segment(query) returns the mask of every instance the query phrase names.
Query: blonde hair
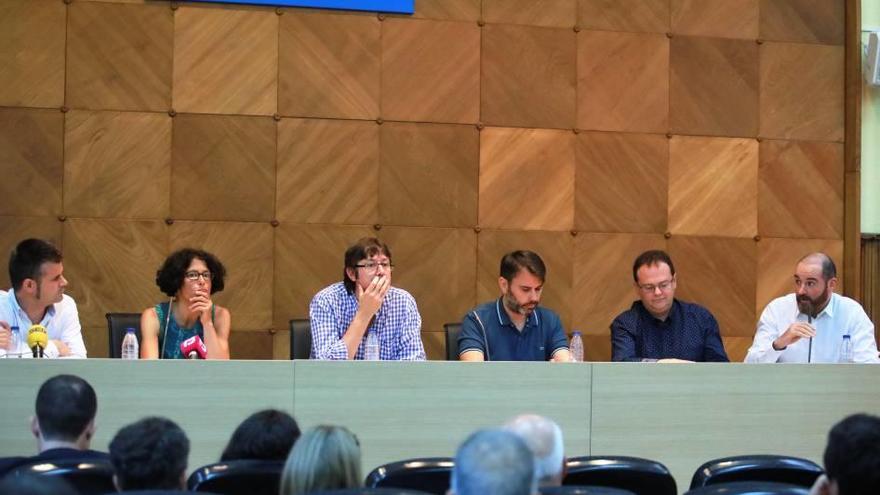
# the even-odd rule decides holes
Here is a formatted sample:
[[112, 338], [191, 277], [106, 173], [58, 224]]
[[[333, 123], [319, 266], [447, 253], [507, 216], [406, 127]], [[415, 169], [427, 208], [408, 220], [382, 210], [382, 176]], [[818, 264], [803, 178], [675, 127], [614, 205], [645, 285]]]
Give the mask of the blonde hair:
[[361, 454], [357, 438], [345, 427], [322, 425], [307, 430], [296, 442], [285, 464], [281, 479], [280, 495], [298, 495], [318, 491], [362, 487]]

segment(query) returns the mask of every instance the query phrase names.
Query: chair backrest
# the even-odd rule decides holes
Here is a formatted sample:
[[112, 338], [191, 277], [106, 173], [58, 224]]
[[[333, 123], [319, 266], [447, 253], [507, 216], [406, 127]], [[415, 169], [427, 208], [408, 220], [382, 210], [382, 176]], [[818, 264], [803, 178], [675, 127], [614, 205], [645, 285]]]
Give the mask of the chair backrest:
[[358, 488], [342, 489], [326, 491], [316, 492], [315, 495], [431, 495], [427, 492], [416, 490], [389, 488], [377, 488], [365, 487], [363, 488]]
[[293, 319], [289, 321], [290, 331], [290, 359], [309, 359], [311, 352], [311, 334], [310, 319]]
[[442, 495], [446, 493], [450, 486], [451, 473], [454, 467], [454, 459], [449, 457], [434, 457], [430, 458], [415, 458], [387, 464], [378, 467], [368, 474], [365, 483], [367, 487], [376, 488], [393, 488], [417, 490], [433, 494]]
[[450, 361], [457, 361], [459, 358], [459, 351], [458, 340], [462, 327], [461, 323], [446, 323], [444, 326], [446, 346], [446, 359]]
[[625, 489], [639, 495], [678, 495], [675, 481], [668, 469], [661, 463], [648, 459], [620, 456], [587, 456], [567, 459], [567, 473], [563, 481], [563, 485], [573, 485], [600, 486]]
[[187, 486], [190, 491], [199, 492], [208, 492], [229, 495], [245, 494], [254, 495], [275, 495], [279, 494], [280, 480], [284, 465], [284, 461], [246, 460], [236, 460], [238, 461], [220, 462], [206, 465], [195, 470], [188, 479]]
[[540, 487], [538, 492], [542, 495], [636, 495], [632, 492], [624, 489], [598, 486], [582, 486], [568, 485], [570, 486], [548, 487]]
[[810, 488], [785, 483], [740, 481], [736, 482], [719, 483], [693, 489], [686, 492], [686, 495], [809, 495]]
[[740, 481], [759, 481], [784, 483], [807, 487], [811, 487], [815, 481], [824, 471], [821, 466], [810, 460], [794, 457], [774, 455], [749, 455], [721, 458], [712, 460], [705, 463], [696, 470], [692, 478], [690, 489], [720, 483]]
[[141, 313], [106, 313], [106, 318], [108, 326], [109, 338], [108, 337], [109, 347], [109, 357], [114, 358], [121, 358], [121, 347], [123, 339], [128, 328], [134, 328], [139, 344], [141, 340], [140, 323]]
[[58, 477], [63, 479], [80, 494], [110, 493], [116, 491], [113, 481], [114, 470], [109, 460], [74, 458], [69, 459], [56, 459], [49, 462], [43, 461], [18, 467], [14, 472], [18, 475], [47, 476]]

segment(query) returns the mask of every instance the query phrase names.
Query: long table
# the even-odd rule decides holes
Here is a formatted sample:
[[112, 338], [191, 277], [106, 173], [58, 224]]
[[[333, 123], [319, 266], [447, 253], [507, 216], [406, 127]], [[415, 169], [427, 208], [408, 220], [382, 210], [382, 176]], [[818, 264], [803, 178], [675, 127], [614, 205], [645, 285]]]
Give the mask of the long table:
[[63, 372], [85, 377], [98, 393], [97, 433], [92, 447], [104, 451], [116, 430], [148, 414], [166, 416], [181, 424], [191, 440], [190, 469], [216, 461], [236, 425], [253, 411], [271, 407], [291, 411], [303, 428], [320, 424], [343, 424], [352, 430], [362, 442], [364, 474], [380, 464], [412, 457], [453, 456], [456, 448], [474, 429], [496, 426], [518, 413], [533, 412], [554, 418], [564, 430], [567, 455], [632, 455], [658, 460], [671, 469], [681, 492], [686, 491], [695, 468], [710, 458], [751, 453], [778, 453], [804, 457], [820, 462], [828, 429], [847, 414], [858, 412], [880, 413], [880, 367], [869, 365], [797, 365], [598, 363], [559, 364], [535, 363], [240, 361], [127, 361], [107, 359], [80, 360], [0, 360], [0, 394], [3, 405], [0, 417], [0, 456], [34, 453], [36, 444], [28, 429], [37, 390], [44, 379]]

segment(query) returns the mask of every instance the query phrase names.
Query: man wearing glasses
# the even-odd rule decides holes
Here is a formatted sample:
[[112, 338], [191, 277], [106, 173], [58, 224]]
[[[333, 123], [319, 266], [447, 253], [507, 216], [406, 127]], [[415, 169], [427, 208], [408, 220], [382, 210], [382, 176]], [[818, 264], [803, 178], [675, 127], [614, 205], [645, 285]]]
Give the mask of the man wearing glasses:
[[27, 239], [20, 242], [12, 252], [9, 262], [9, 273], [12, 289], [6, 293], [0, 292], [0, 357], [10, 358], [33, 357], [34, 353], [28, 346], [27, 339], [29, 330], [33, 327], [41, 326], [47, 341], [44, 349], [37, 351], [37, 357], [56, 358], [86, 358], [87, 354], [83, 339], [75, 301], [64, 293], [68, 283], [63, 274], [62, 253], [52, 244], [42, 239]]
[[346, 250], [344, 264], [343, 281], [335, 283], [323, 289], [315, 295], [310, 305], [310, 318], [312, 338], [311, 358], [339, 360], [364, 359], [366, 341], [371, 331], [379, 341], [379, 360], [425, 360], [426, 356], [420, 335], [421, 319], [414, 298], [405, 290], [391, 286], [392, 266], [390, 248], [376, 238], [362, 238]]
[[677, 280], [672, 260], [665, 251], [651, 250], [638, 255], [633, 265], [634, 288], [640, 300], [634, 302], [630, 309], [617, 316], [611, 325], [612, 361], [669, 362], [729, 362], [722, 343], [717, 322], [710, 312], [699, 305], [674, 299]]
[[[753, 343], [747, 354], [745, 362], [758, 363], [783, 362], [842, 362], [875, 363], [879, 362], [873, 324], [859, 303], [852, 299], [833, 293], [838, 283], [836, 267], [832, 259], [825, 253], [812, 253], [802, 258], [796, 266], [794, 277], [795, 292], [775, 299], [769, 303], [761, 314]], [[849, 340], [850, 352], [843, 352], [845, 340]]]

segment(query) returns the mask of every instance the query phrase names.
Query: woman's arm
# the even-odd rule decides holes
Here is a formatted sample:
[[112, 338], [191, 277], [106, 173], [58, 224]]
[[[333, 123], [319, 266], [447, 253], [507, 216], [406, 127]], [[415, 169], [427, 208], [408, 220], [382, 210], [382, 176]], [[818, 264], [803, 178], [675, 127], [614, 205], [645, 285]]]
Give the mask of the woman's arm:
[[141, 333], [140, 346], [140, 359], [159, 359], [158, 339], [159, 325], [158, 317], [155, 308], [150, 307], [142, 312], [140, 326]]

